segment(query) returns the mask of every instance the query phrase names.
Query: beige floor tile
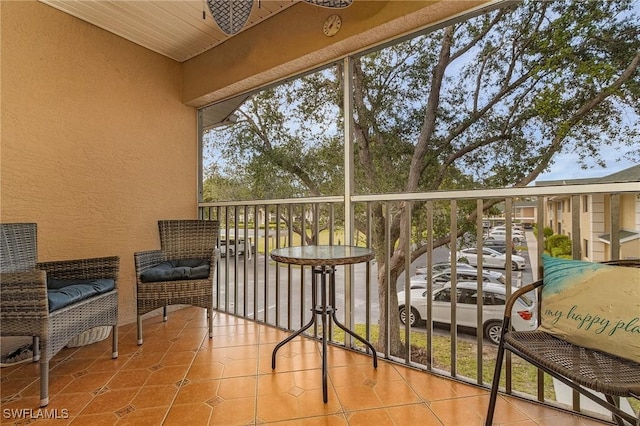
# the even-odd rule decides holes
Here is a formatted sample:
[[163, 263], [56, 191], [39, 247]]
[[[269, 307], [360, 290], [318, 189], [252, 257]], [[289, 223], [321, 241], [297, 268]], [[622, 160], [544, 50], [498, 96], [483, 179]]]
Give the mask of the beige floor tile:
[[71, 381], [59, 392], [63, 394], [67, 393], [88, 392], [96, 392], [103, 388], [106, 384], [114, 375], [110, 372], [101, 372], [99, 373], [88, 373], [80, 375], [74, 375], [74, 380]]
[[194, 358], [196, 354], [195, 350], [193, 351], [171, 351], [167, 352], [160, 362], [161, 365], [165, 366], [188, 365], [192, 363]]
[[96, 414], [82, 415], [75, 418], [70, 422], [70, 425], [77, 426], [84, 426], [88, 425], [95, 426], [101, 426], [116, 425], [119, 419], [114, 413], [100, 413]]
[[119, 426], [156, 426], [161, 425], [170, 408], [171, 407], [167, 406], [165, 407], [155, 407], [151, 408], [137, 409], [119, 418], [116, 424]]
[[107, 384], [110, 389], [127, 388], [137, 387], [140, 388], [146, 381], [151, 374], [151, 371], [148, 369], [134, 369], [132, 370], [123, 370], [116, 373], [113, 377]]
[[147, 368], [160, 364], [160, 362], [164, 355], [164, 352], [157, 352], [147, 353], [137, 352], [131, 356], [129, 360], [122, 368], [123, 370], [127, 370]]
[[365, 410], [375, 408], [382, 408], [384, 405], [377, 395], [373, 390], [373, 386], [368, 384], [356, 384], [346, 386], [336, 387], [335, 390], [342, 405], [346, 411], [352, 411]]
[[174, 344], [174, 342], [170, 340], [166, 339], [157, 339], [151, 338], [144, 341], [142, 345], [138, 346], [138, 351], [142, 354], [146, 355], [152, 353], [157, 353], [164, 354], [169, 351], [170, 351]]
[[95, 358], [77, 358], [70, 357], [61, 362], [57, 364], [52, 368], [50, 368], [50, 376], [63, 375], [72, 374], [80, 372], [85, 371], [95, 362]]
[[96, 358], [94, 362], [86, 368], [87, 371], [92, 373], [97, 372], [110, 372], [114, 373], [123, 367], [129, 360], [129, 358], [125, 356], [120, 357], [115, 359], [108, 357], [102, 357]]
[[396, 381], [405, 381], [402, 377], [391, 364], [384, 362], [379, 362], [377, 368], [373, 368], [373, 366], [368, 364], [362, 364], [346, 366], [333, 367], [329, 368], [329, 373], [335, 386], [341, 386], [359, 383], [367, 383], [371, 382], [382, 383], [388, 383]]
[[344, 414], [335, 414], [324, 416], [310, 417], [299, 419], [288, 420], [277, 422], [273, 422], [261, 423], [261, 425], [268, 426], [343, 426], [348, 425], [346, 418]]
[[225, 400], [241, 398], [249, 398], [247, 397], [255, 398], [257, 391], [257, 381], [255, 376], [245, 376], [247, 377], [242, 377], [223, 379], [219, 381], [219, 386], [217, 396]]
[[222, 399], [218, 400], [213, 403], [213, 412], [209, 424], [214, 425], [228, 426], [229, 425], [243, 425], [254, 424], [255, 420], [255, 407], [256, 401], [254, 397], [250, 397], [248, 398]]
[[[373, 368], [371, 356], [330, 345], [327, 351], [329, 380], [327, 404], [322, 399], [321, 345], [315, 339], [299, 336], [278, 350], [276, 370], [271, 370], [271, 357], [274, 347], [291, 333], [214, 311], [214, 338], [209, 339], [206, 314], [202, 308], [189, 307], [171, 312], [167, 324], [158, 315], [146, 318], [143, 325], [145, 343], [138, 347], [135, 323], [122, 326], [119, 333], [120, 355], [116, 360], [110, 359], [110, 340], [83, 347], [63, 349], [51, 362], [49, 409], [68, 410], [70, 418], [62, 420], [38, 421], [41, 425], [181, 425], [185, 424], [240, 425], [416, 425], [483, 425], [489, 398], [488, 390], [382, 360]], [[582, 417], [516, 398], [500, 395], [495, 414], [496, 424], [527, 426], [565, 425], [594, 426], [608, 423]], [[2, 409], [39, 409], [39, 364], [24, 364], [0, 369], [0, 390]], [[0, 418], [2, 426], [16, 423], [16, 419]]]
[[1, 382], [0, 391], [0, 397], [3, 399], [7, 398], [13, 395], [18, 394], [26, 388], [30, 387], [37, 388], [39, 393], [39, 379], [31, 377], [22, 379], [17, 377], [10, 377], [12, 378], [7, 378]]
[[[459, 425], [461, 421], [466, 421], [470, 425], [483, 425], [486, 418], [489, 396], [478, 396], [466, 397], [435, 401], [429, 404], [429, 407], [445, 425]], [[529, 420], [527, 416], [515, 407], [503, 400], [498, 400], [494, 415], [494, 424], [501, 424], [507, 422], [516, 422]]]
[[164, 426], [204, 425], [208, 424], [212, 415], [213, 409], [210, 405], [203, 403], [198, 404], [176, 405], [172, 406], [163, 425]]
[[372, 425], [381, 426], [395, 426], [393, 421], [386, 409], [381, 408], [377, 409], [373, 409], [349, 412], [345, 415], [350, 426], [368, 426]]
[[92, 399], [78, 415], [82, 416], [101, 413], [114, 413], [130, 405], [131, 402], [138, 391], [138, 389], [126, 388], [128, 389], [122, 389], [108, 390], [99, 394]]
[[153, 386], [147, 385], [140, 389], [131, 402], [131, 405], [137, 409], [143, 409], [157, 407], [169, 407], [172, 403], [178, 392], [178, 388], [174, 385], [159, 385]]
[[266, 395], [258, 399], [257, 404], [257, 414], [256, 419], [261, 422], [271, 422], [280, 421], [293, 418], [299, 418], [298, 412], [299, 414], [298, 400], [296, 396], [287, 393], [279, 394]]
[[45, 408], [61, 411], [66, 410], [71, 418], [77, 417], [94, 397], [93, 394], [85, 392], [86, 393], [72, 393], [61, 395], [55, 395], [50, 398], [50, 404]]
[[205, 402], [215, 400], [218, 396], [218, 391], [220, 383], [220, 380], [207, 380], [209, 381], [193, 382], [187, 383], [180, 387], [176, 398], [174, 404], [207, 403]]
[[402, 375], [412, 388], [420, 397], [426, 401], [432, 401], [445, 400], [458, 397], [481, 395], [487, 395], [489, 391], [464, 384], [446, 378], [428, 374], [414, 369], [400, 368], [396, 370]]
[[441, 423], [437, 417], [429, 408], [426, 404], [413, 404], [409, 405], [402, 405], [386, 408], [386, 412], [393, 421], [395, 425], [414, 425], [418, 424], [423, 425], [440, 425]]
[[175, 384], [182, 381], [184, 379], [189, 367], [188, 365], [176, 366], [164, 366], [158, 365], [150, 368], [151, 373], [146, 381], [145, 385]]
[[[321, 368], [322, 364], [322, 358], [320, 353], [313, 352], [311, 353], [298, 353], [286, 351], [286, 346], [278, 351], [276, 355], [276, 372], [282, 372], [309, 369], [314, 369]], [[268, 356], [261, 357], [259, 361], [259, 372], [262, 374], [266, 374], [272, 372], [272, 357], [270, 353]], [[329, 359], [327, 365], [331, 365]]]
[[218, 379], [222, 378], [224, 369], [224, 365], [218, 362], [214, 361], [207, 364], [195, 364], [190, 367], [187, 373], [186, 379], [193, 381], [202, 380]]
[[219, 362], [224, 366], [223, 378], [237, 377], [251, 375], [256, 375], [257, 365], [257, 359], [245, 359], [241, 360], [223, 360]]

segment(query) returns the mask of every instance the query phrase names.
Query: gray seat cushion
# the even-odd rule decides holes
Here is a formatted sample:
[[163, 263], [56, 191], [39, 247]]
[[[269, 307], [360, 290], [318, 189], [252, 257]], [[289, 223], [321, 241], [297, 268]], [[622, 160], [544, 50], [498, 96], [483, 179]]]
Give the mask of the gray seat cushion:
[[190, 259], [176, 260], [166, 261], [144, 271], [140, 276], [141, 282], [149, 282], [170, 281], [196, 279], [205, 279], [209, 276], [210, 266], [208, 260]]
[[52, 312], [72, 304], [99, 294], [105, 293], [115, 289], [115, 281], [111, 279], [77, 280], [62, 280], [48, 279], [48, 287], [47, 294], [49, 306], [49, 312]]

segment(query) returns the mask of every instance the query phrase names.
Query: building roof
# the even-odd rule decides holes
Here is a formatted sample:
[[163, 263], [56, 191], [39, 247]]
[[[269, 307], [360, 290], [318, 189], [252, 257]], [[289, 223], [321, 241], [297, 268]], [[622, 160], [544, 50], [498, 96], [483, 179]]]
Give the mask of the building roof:
[[584, 184], [607, 183], [616, 183], [635, 182], [640, 181], [640, 164], [628, 168], [606, 176], [593, 178], [571, 179], [566, 179], [543, 181], [535, 181], [535, 186], [550, 186], [567, 185]]
[[[640, 232], [634, 231], [624, 230], [620, 230], [618, 236], [619, 234], [619, 242], [624, 243], [635, 239], [640, 237]], [[602, 241], [609, 244], [611, 243], [611, 234], [609, 233], [607, 234], [599, 235], [598, 238]]]
[[513, 204], [514, 207], [536, 207], [537, 205], [537, 201], [532, 201], [527, 200], [523, 201], [514, 201]]

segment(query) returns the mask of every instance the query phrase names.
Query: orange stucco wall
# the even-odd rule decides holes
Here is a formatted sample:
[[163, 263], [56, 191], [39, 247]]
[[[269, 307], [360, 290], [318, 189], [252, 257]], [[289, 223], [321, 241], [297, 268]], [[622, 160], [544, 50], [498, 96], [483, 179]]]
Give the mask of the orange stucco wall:
[[1, 85], [0, 214], [2, 222], [36, 222], [38, 226], [39, 260], [50, 260], [117, 255], [121, 258], [120, 289], [120, 324], [135, 320], [135, 285], [133, 259], [134, 251], [159, 248], [156, 220], [168, 218], [195, 218], [197, 214], [197, 146], [196, 111], [181, 102], [181, 70], [179, 64], [46, 5], [33, 1], [1, 1]]

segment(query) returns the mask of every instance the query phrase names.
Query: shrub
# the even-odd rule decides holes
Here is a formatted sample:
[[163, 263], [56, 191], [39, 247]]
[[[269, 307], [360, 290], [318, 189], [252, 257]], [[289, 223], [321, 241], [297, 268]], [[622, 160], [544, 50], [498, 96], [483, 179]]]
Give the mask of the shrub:
[[555, 257], [559, 257], [565, 255], [571, 255], [572, 249], [571, 245], [571, 241], [567, 235], [554, 234], [545, 239], [545, 250]]

